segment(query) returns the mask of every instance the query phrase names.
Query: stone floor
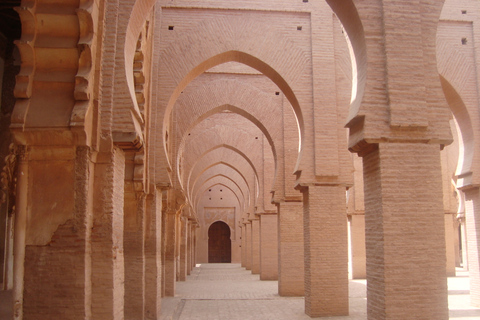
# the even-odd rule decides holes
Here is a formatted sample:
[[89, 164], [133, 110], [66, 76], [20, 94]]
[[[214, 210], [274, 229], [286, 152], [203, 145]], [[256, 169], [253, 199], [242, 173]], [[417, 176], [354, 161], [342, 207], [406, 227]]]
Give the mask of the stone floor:
[[[194, 269], [186, 282], [177, 282], [177, 292], [176, 297], [162, 299], [162, 320], [169, 320], [206, 319], [210, 320], [221, 319], [235, 320], [260, 319], [290, 320], [311, 319], [304, 314], [304, 298], [279, 297], [277, 293], [278, 281], [260, 281], [258, 275], [254, 275], [237, 264], [202, 264]], [[470, 308], [469, 283], [468, 273], [457, 269], [457, 277], [448, 278], [450, 320], [480, 320], [480, 308]], [[349, 285], [350, 293], [350, 317], [327, 317], [321, 319], [332, 320], [366, 320], [366, 280], [352, 280]], [[0, 291], [0, 320], [12, 319], [11, 310], [11, 291]]]
[[[300, 297], [294, 298], [280, 297], [277, 293], [278, 281], [260, 281], [258, 275], [254, 275], [237, 264], [203, 264], [197, 266], [185, 282], [176, 282], [176, 297], [170, 297], [162, 299], [162, 311], [161, 320], [171, 320], [204, 319], [213, 320], [227, 319], [231, 320], [262, 319], [288, 320], [311, 319], [304, 312], [304, 299]], [[457, 277], [448, 278], [450, 319], [461, 320], [480, 320], [480, 308], [470, 308], [469, 283], [468, 272], [457, 271]], [[345, 317], [326, 317], [320, 319], [337, 320], [361, 320], [366, 319], [366, 280], [351, 280], [349, 285], [350, 299], [350, 315]]]

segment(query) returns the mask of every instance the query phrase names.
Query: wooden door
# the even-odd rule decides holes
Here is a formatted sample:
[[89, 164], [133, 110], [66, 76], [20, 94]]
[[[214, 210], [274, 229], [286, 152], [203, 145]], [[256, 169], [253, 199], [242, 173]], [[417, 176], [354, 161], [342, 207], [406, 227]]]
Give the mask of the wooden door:
[[217, 221], [210, 226], [208, 233], [208, 249], [209, 263], [231, 263], [231, 249], [230, 230], [229, 226], [225, 223], [221, 221]]

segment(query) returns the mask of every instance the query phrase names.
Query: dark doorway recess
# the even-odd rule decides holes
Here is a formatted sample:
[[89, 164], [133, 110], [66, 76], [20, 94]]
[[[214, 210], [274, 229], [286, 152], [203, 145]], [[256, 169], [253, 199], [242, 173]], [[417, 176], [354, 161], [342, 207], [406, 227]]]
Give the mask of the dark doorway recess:
[[231, 263], [231, 249], [230, 230], [229, 226], [225, 223], [221, 221], [217, 221], [210, 226], [208, 233], [208, 253], [209, 257], [208, 259], [209, 263]]

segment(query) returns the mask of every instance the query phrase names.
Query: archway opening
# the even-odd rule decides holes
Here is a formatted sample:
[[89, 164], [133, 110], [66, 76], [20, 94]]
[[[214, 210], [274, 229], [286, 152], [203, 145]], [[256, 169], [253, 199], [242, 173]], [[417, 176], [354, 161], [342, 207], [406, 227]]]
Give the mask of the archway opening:
[[208, 263], [231, 263], [231, 249], [230, 228], [225, 222], [221, 221], [217, 221], [210, 226], [208, 232]]

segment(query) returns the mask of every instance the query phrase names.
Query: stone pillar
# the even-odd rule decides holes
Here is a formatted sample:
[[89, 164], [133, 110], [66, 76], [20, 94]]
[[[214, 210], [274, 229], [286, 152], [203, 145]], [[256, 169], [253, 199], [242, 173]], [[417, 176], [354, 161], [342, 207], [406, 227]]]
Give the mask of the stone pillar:
[[470, 278], [470, 292], [471, 306], [480, 307], [480, 187], [473, 187], [468, 189], [464, 190], [465, 196], [465, 216], [466, 228], [468, 263], [468, 267]]
[[165, 258], [164, 262], [165, 272], [164, 278], [165, 288], [165, 296], [173, 297], [175, 293], [176, 273], [176, 257], [175, 253], [176, 243], [176, 232], [177, 228], [176, 223], [176, 215], [174, 209], [168, 208], [166, 212], [165, 231]]
[[463, 270], [468, 270], [468, 244], [466, 232], [466, 227], [465, 214], [463, 213], [460, 217], [459, 221], [461, 230], [461, 240], [460, 238], [462, 251], [461, 254], [462, 262], [462, 266]]
[[4, 262], [3, 279], [4, 279], [3, 288], [0, 288], [0, 290], [13, 290], [13, 271], [14, 249], [14, 237], [15, 233], [14, 231], [15, 225], [14, 220], [15, 222], [15, 213], [12, 214], [6, 211], [5, 232], [5, 252], [4, 256], [5, 258]]
[[458, 235], [458, 231], [455, 226], [454, 221], [456, 214], [448, 213], [444, 213], [445, 223], [445, 233], [446, 255], [446, 260], [447, 258], [446, 267], [447, 277], [454, 277], [456, 274], [456, 263], [455, 244], [455, 240], [456, 232]]
[[151, 194], [146, 197], [146, 204], [145, 225], [146, 225], [145, 234], [145, 310], [144, 314], [146, 319], [156, 319], [160, 318], [160, 314], [162, 290], [161, 281], [162, 283], [162, 270], [161, 247], [161, 232], [162, 199], [162, 193], [159, 189], [155, 190], [153, 195]]
[[99, 155], [97, 164], [95, 168], [97, 180], [95, 186], [94, 215], [91, 246], [92, 254], [92, 300], [91, 304], [92, 312], [91, 319], [124, 319], [124, 258], [123, 254], [124, 208], [124, 186], [125, 158], [122, 150], [115, 148], [112, 154], [107, 153]]
[[425, 319], [448, 319], [447, 287], [445, 266], [446, 262], [445, 245], [444, 217], [439, 146], [419, 143], [381, 143], [363, 156], [365, 191], [365, 209], [367, 268], [367, 314], [369, 319], [410, 319], [414, 314]]
[[161, 227], [161, 262], [162, 260], [161, 276], [162, 280], [161, 285], [161, 296], [162, 298], [166, 296], [166, 267], [167, 245], [167, 230], [166, 226], [168, 221], [167, 216], [168, 201], [167, 200], [168, 191], [163, 189], [162, 194], [162, 205], [161, 222], [162, 220]]
[[195, 220], [191, 225], [191, 248], [192, 246], [191, 253], [191, 269], [195, 268], [196, 264], [196, 228], [197, 224]]
[[316, 186], [312, 185], [303, 188], [302, 192], [304, 196], [304, 230], [305, 264], [305, 313], [311, 317], [348, 315], [349, 310], [348, 289], [348, 239], [345, 190], [345, 186]]
[[252, 233], [251, 237], [252, 249], [251, 248], [252, 256], [252, 264], [251, 266], [252, 274], [259, 274], [260, 272], [260, 220], [258, 219], [253, 219], [251, 222]]
[[243, 223], [241, 225], [241, 265], [242, 267], [246, 267], [246, 225], [247, 224]]
[[246, 257], [245, 266], [246, 270], [251, 270], [252, 266], [252, 243], [251, 239], [252, 231], [252, 226], [250, 222], [247, 222], [245, 225], [246, 232], [245, 237], [245, 242], [246, 248], [245, 253]]
[[145, 266], [144, 241], [145, 223], [144, 219], [145, 209], [145, 194], [134, 191], [133, 182], [126, 181], [125, 190], [124, 215], [124, 252], [125, 274], [125, 306], [124, 313], [126, 319], [144, 318], [145, 302], [144, 290], [145, 282]]
[[13, 304], [14, 319], [23, 319], [24, 286], [25, 264], [25, 248], [26, 242], [27, 214], [28, 182], [29, 178], [28, 171], [28, 155], [26, 146], [20, 146], [19, 149], [17, 175], [16, 206], [15, 220], [14, 229], [15, 227], [14, 238], [14, 268], [13, 291]]
[[351, 235], [351, 247], [352, 269], [352, 279], [366, 279], [366, 260], [365, 237], [365, 216], [360, 214], [352, 214], [351, 217], [350, 231]]
[[[92, 318], [89, 305], [94, 293], [91, 279], [95, 264], [90, 265], [92, 221], [93, 165], [89, 148], [85, 147], [44, 147], [32, 146], [27, 155], [24, 147], [20, 147], [19, 158], [17, 195], [17, 215], [15, 223], [15, 238], [14, 319], [25, 319], [41, 317], [50, 319], [67, 318]], [[110, 256], [103, 256], [105, 279], [96, 286], [104, 289], [109, 286], [117, 289], [119, 284], [110, 275], [116, 270], [120, 270], [119, 279], [123, 276], [122, 242], [123, 228], [123, 151], [113, 154], [108, 154], [105, 159], [105, 174], [98, 177], [99, 183], [107, 187], [104, 193], [103, 203], [110, 211], [103, 210], [100, 214], [105, 216], [106, 235], [119, 234], [120, 241], [114, 244], [119, 246], [121, 266], [112, 260], [113, 242], [105, 238], [103, 244], [110, 247]], [[112, 294], [104, 298], [106, 314], [105, 319], [112, 319], [117, 310], [113, 305], [118, 296]], [[118, 198], [119, 206], [113, 203], [113, 198]], [[114, 221], [120, 224], [109, 223]]]
[[192, 250], [192, 224], [189, 218], [188, 222], [187, 227], [186, 233], [187, 231], [186, 246], [186, 269], [187, 275], [191, 275], [192, 258], [192, 254], [191, 256]]
[[303, 227], [303, 206], [302, 202], [281, 202], [278, 206], [278, 234], [279, 238], [278, 243], [278, 291], [280, 296], [304, 296], [304, 250]]
[[277, 214], [270, 214], [264, 213], [260, 215], [260, 280], [278, 280], [278, 225]]
[[193, 227], [193, 244], [192, 257], [193, 255], [192, 262], [192, 267], [194, 267], [196, 266], [197, 256], [197, 236], [198, 236], [197, 232], [198, 226], [196, 222], [192, 227]]
[[180, 230], [179, 237], [180, 235], [179, 243], [180, 241], [179, 258], [179, 276], [178, 280], [181, 281], [186, 281], [187, 273], [187, 237], [188, 219], [184, 217], [180, 217]]

